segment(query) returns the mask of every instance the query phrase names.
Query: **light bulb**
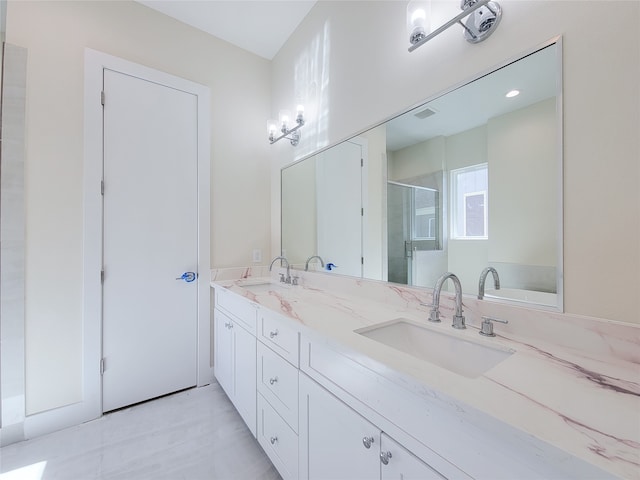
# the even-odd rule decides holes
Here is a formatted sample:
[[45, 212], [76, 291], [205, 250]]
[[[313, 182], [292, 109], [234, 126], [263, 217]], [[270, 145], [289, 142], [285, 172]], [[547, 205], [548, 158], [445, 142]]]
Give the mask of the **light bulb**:
[[430, 2], [422, 0], [412, 0], [407, 7], [407, 30], [409, 35], [410, 43], [413, 45], [426, 37], [429, 32], [429, 24]]
[[279, 113], [279, 122], [281, 130], [281, 131], [285, 132], [288, 127], [290, 119], [290, 112], [287, 110], [281, 110]]
[[426, 13], [422, 8], [418, 8], [411, 14], [411, 18], [410, 20], [411, 24], [413, 27], [420, 26], [424, 25], [424, 24], [426, 20]]
[[510, 91], [504, 96], [507, 98], [512, 98], [520, 94], [520, 91], [515, 89]]
[[304, 122], [304, 106], [300, 104], [296, 106], [296, 121], [297, 123], [301, 123]]
[[269, 134], [269, 140], [271, 140], [275, 139], [277, 131], [278, 131], [277, 123], [275, 120], [271, 119], [267, 122], [268, 136]]

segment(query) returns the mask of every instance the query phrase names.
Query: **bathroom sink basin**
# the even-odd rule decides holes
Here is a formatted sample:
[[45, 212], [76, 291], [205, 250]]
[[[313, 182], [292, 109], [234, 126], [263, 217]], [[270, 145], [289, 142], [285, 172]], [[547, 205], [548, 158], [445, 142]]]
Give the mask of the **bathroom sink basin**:
[[266, 292], [274, 290], [279, 288], [283, 288], [281, 284], [267, 281], [252, 281], [244, 283], [237, 285], [243, 288], [256, 293]]
[[423, 360], [424, 360], [453, 372], [469, 378], [476, 378], [483, 374], [511, 356], [515, 351], [498, 347], [488, 346], [426, 328], [408, 319], [399, 318], [388, 322], [356, 330], [354, 332]]

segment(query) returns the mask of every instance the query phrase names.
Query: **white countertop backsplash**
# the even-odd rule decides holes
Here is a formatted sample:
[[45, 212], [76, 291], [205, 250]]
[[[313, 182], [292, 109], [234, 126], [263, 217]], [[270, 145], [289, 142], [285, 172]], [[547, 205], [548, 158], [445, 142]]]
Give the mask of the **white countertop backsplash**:
[[[425, 392], [425, 386], [495, 418], [622, 478], [640, 479], [640, 326], [618, 322], [520, 307], [463, 297], [463, 308], [468, 328], [462, 331], [451, 328], [454, 299], [452, 293], [442, 292], [440, 302], [442, 324], [427, 323], [429, 308], [420, 304], [431, 304], [431, 290], [323, 273], [296, 271], [300, 286], [278, 284], [278, 273], [285, 270], [274, 266], [271, 274], [266, 267], [234, 268], [212, 270], [212, 286], [222, 286], [258, 304], [298, 321], [304, 334], [324, 337], [347, 355], [417, 394]], [[477, 378], [467, 378], [355, 333], [354, 330], [401, 317], [424, 322], [426, 327], [483, 344], [511, 348], [517, 353]], [[482, 315], [510, 321], [507, 325], [497, 323], [494, 328], [497, 337], [485, 338], [477, 334]], [[273, 289], [256, 292], [242, 288], [242, 284], [270, 281], [276, 284]]]

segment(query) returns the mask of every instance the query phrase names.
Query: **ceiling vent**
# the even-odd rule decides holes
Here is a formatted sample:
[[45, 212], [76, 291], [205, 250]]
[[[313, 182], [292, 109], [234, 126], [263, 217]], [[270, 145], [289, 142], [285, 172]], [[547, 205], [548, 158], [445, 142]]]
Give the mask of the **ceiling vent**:
[[415, 114], [415, 118], [416, 117], [420, 119], [424, 119], [429, 117], [437, 113], [436, 111], [428, 107], [423, 110]]

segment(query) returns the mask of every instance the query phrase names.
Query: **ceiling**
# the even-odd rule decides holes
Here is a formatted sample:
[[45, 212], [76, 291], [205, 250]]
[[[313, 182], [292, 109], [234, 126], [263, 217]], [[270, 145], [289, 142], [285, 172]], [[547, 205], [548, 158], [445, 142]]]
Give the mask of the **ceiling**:
[[[391, 152], [427, 140], [436, 136], [449, 136], [487, 123], [489, 119], [520, 109], [556, 95], [558, 90], [557, 50], [555, 46], [549, 46], [535, 53], [499, 69], [464, 86], [448, 93], [387, 122], [387, 147]], [[513, 89], [518, 89], [521, 93], [513, 98], [505, 98], [505, 94]], [[430, 115], [421, 114], [428, 108], [434, 113]]]
[[144, 5], [267, 59], [271, 60], [315, 4], [317, 0], [158, 0], [135, 0]]
[[[448, 136], [486, 123], [491, 118], [556, 95], [556, 78], [555, 51], [549, 48], [537, 55], [533, 55], [505, 67], [462, 88], [455, 90], [387, 123], [387, 140], [389, 150], [394, 151], [415, 143], [440, 135]], [[269, 60], [273, 58], [318, 0], [135, 0], [142, 4]], [[523, 93], [513, 99], [505, 99], [503, 94], [514, 88], [520, 89]], [[429, 116], [415, 116], [427, 108], [436, 113]]]

